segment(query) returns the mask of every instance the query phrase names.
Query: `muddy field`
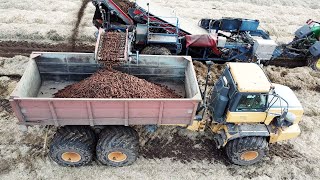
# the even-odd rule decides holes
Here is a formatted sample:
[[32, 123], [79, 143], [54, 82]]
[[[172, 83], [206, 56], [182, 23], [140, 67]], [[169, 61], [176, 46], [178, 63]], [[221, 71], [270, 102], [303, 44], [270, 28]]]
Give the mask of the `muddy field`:
[[[223, 151], [216, 149], [210, 133], [206, 132], [199, 133], [191, 132], [181, 128], [161, 127], [154, 133], [148, 133], [140, 127], [136, 127], [141, 137], [140, 141], [141, 147], [139, 160], [130, 167], [114, 168], [102, 166], [95, 163], [89, 166], [78, 168], [63, 168], [52, 162], [47, 156], [47, 150], [43, 148], [45, 127], [31, 127], [27, 134], [22, 134], [16, 124], [17, 120], [12, 114], [7, 99], [23, 72], [28, 58], [24, 56], [17, 56], [12, 58], [0, 58], [0, 179], [126, 179], [168, 179], [168, 175], [172, 179], [314, 179], [320, 179], [320, 109], [320, 73], [317, 73], [306, 67], [292, 69], [270, 66], [264, 68], [272, 81], [289, 86], [293, 89], [305, 108], [305, 114], [300, 125], [302, 133], [298, 138], [270, 146], [270, 153], [262, 162], [250, 167], [240, 167], [229, 163]], [[8, 41], [15, 41], [15, 46], [20, 47], [26, 56], [36, 45], [40, 50], [51, 51], [60, 51], [53, 48], [52, 44], [63, 44], [61, 50], [72, 48], [68, 43], [77, 20], [78, 11], [81, 5], [81, 0], [64, 1], [60, 0], [32, 1], [14, 1], [9, 0], [0, 3], [0, 55], [7, 56], [2, 51], [10, 53], [10, 57], [15, 53], [1, 48]], [[176, 13], [194, 22], [203, 17], [219, 18], [225, 16], [252, 18], [260, 19], [263, 27], [281, 42], [289, 41], [292, 37], [292, 32], [309, 18], [320, 19], [320, 6], [316, 0], [302, 1], [273, 0], [269, 1], [256, 0], [224, 1], [205, 0], [199, 1], [178, 1], [156, 0], [160, 3], [175, 9]], [[91, 24], [93, 10], [92, 5], [88, 5], [83, 16], [76, 41], [80, 43], [79, 50], [90, 52], [93, 47], [95, 29]], [[195, 63], [199, 83], [203, 85], [207, 67], [200, 63]], [[210, 74], [210, 83], [212, 85], [223, 69], [223, 65], [215, 65]], [[23, 48], [25, 44], [35, 43], [35, 46]], [[53, 128], [49, 132], [49, 140], [52, 136], [54, 129]], [[198, 7], [195, 12], [194, 7]]]

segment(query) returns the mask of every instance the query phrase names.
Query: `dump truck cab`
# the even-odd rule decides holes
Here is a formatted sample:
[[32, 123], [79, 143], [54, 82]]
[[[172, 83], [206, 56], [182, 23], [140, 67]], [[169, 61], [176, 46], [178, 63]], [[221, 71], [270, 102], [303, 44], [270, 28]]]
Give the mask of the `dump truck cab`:
[[210, 102], [209, 109], [212, 114], [213, 120], [219, 123], [225, 122], [228, 123], [247, 123], [262, 122], [266, 119], [267, 100], [268, 94], [272, 86], [272, 84], [258, 65], [251, 63], [229, 63], [226, 68], [224, 72], [216, 83], [213, 90], [211, 98], [209, 101]]
[[[301, 133], [298, 124], [302, 117], [303, 109], [298, 99], [292, 90], [288, 87], [281, 85], [271, 83], [260, 66], [253, 63], [228, 63], [226, 68], [214, 86], [208, 105], [208, 109], [211, 119], [210, 128], [215, 133], [214, 138], [218, 148], [224, 147], [233, 149], [230, 144], [237, 142], [238, 143], [245, 138], [248, 142], [261, 140], [267, 143], [271, 143], [296, 137]], [[252, 154], [252, 150], [247, 146], [250, 151], [248, 159], [238, 156], [233, 163], [243, 165], [255, 163], [258, 158], [262, 158], [265, 150]], [[260, 149], [257, 147], [251, 147], [254, 149]], [[238, 153], [228, 153], [233, 155]]]

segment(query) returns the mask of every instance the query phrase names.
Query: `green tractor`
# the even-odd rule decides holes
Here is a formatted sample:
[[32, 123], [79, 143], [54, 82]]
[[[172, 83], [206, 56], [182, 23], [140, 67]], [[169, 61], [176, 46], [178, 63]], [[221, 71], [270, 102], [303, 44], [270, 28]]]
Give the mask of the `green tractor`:
[[317, 71], [320, 71], [320, 23], [312, 20], [308, 20], [305, 25], [299, 28], [295, 33], [295, 38], [290, 43], [283, 45], [278, 48], [277, 58], [279, 57], [291, 59], [306, 59], [307, 61], [307, 65], [313, 69]]

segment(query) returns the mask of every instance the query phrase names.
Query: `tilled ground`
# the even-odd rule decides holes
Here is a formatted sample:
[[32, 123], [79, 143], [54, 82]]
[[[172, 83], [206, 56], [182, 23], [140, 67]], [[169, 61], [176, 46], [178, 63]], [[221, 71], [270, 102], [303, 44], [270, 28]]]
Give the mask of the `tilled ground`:
[[[295, 92], [303, 105], [306, 112], [300, 125], [302, 133], [298, 138], [269, 146], [271, 152], [262, 162], [252, 166], [244, 167], [225, 163], [223, 152], [215, 151], [212, 147], [210, 137], [204, 136], [192, 137], [198, 133], [190, 132], [184, 134], [173, 132], [167, 127], [160, 129], [155, 133], [146, 135], [141, 139], [146, 146], [142, 148], [141, 155], [135, 163], [129, 167], [115, 168], [103, 166], [94, 163], [88, 166], [79, 168], [65, 168], [53, 163], [43, 151], [43, 137], [45, 133], [41, 127], [31, 127], [27, 134], [22, 134], [16, 125], [17, 119], [5, 111], [0, 111], [0, 179], [107, 179], [166, 179], [264, 179], [320, 179], [320, 157], [319, 153], [320, 131], [320, 92], [313, 90], [315, 80], [320, 75], [304, 67], [296, 69], [278, 68], [270, 69], [270, 74], [277, 74], [274, 78], [279, 83], [296, 87]], [[269, 1], [257, 0], [253, 1], [243, 0], [237, 1], [213, 0], [193, 1], [189, 0], [183, 1], [174, 0], [172, 1], [160, 1], [163, 6], [174, 8], [178, 15], [196, 23], [205, 16], [212, 18], [230, 17], [256, 18], [261, 20], [262, 27], [270, 32], [272, 36], [278, 36], [278, 41], [288, 42], [293, 38], [292, 33], [309, 18], [320, 19], [318, 0], [302, 1], [273, 0]], [[81, 3], [80, 0], [58, 1], [44, 3], [40, 1], [20, 1], [14, 2], [9, 0], [1, 3], [1, 23], [0, 30], [2, 39], [14, 39], [20, 34], [24, 35], [17, 39], [38, 40], [38, 32], [46, 38], [45, 33], [53, 28], [63, 37], [69, 37], [68, 30], [72, 29], [70, 17], [74, 17]], [[92, 36], [94, 29], [91, 30], [92, 9], [85, 17], [80, 26], [82, 35]], [[18, 50], [11, 53], [0, 53], [4, 56], [12, 56], [16, 54], [22, 54]], [[216, 73], [210, 73], [211, 77], [216, 77]], [[220, 66], [214, 66], [217, 71]], [[23, 50], [23, 46], [16, 45]], [[195, 6], [200, 11], [195, 11]], [[45, 51], [57, 51], [54, 49]], [[204, 155], [210, 157], [205, 159]], [[30, 48], [29, 51], [35, 50]], [[197, 141], [201, 138], [201, 142]]]
[[12, 109], [8, 99], [0, 99], [0, 111], [5, 111], [11, 114], [12, 113]]
[[91, 76], [77, 83], [68, 86], [54, 94], [54, 97], [59, 98], [179, 98], [181, 97], [166, 87], [160, 86], [134, 76], [111, 69], [102, 69], [97, 72]]
[[[297, 139], [270, 145], [270, 152], [263, 161], [253, 166], [243, 167], [232, 165], [227, 159], [223, 150], [216, 150], [210, 132], [196, 133], [184, 129], [169, 127], [161, 127], [154, 133], [147, 133], [141, 129], [137, 129], [140, 135], [140, 156], [134, 164], [128, 167], [118, 168], [112, 168], [99, 165], [94, 162], [89, 166], [78, 168], [63, 168], [52, 162], [43, 148], [44, 136], [45, 132], [43, 127], [30, 127], [27, 134], [22, 134], [16, 125], [17, 119], [8, 111], [8, 100], [2, 100], [2, 111], [0, 111], [0, 179], [91, 179], [103, 179], [107, 176], [111, 179], [166, 179], [170, 177], [174, 179], [193, 179], [197, 178], [204, 179], [319, 179], [320, 172], [318, 147], [320, 128], [320, 119], [319, 106], [320, 92], [310, 90], [320, 78], [319, 73], [315, 73], [306, 67], [291, 69], [273, 67], [267, 70], [277, 82], [294, 87], [297, 84], [301, 84], [301, 89], [295, 91], [307, 113], [300, 124], [302, 133]], [[206, 73], [206, 66], [195, 62], [198, 79], [202, 82]], [[210, 74], [210, 81], [212, 84], [223, 69], [223, 65], [215, 65]], [[7, 77], [1, 77], [8, 89], [11, 81], [17, 81], [17, 77], [9, 77], [9, 81]], [[21, 61], [21, 56], [13, 59], [3, 59], [10, 64], [14, 64], [14, 59]], [[54, 130], [49, 130], [49, 141], [54, 131]], [[9, 92], [5, 91], [3, 97], [7, 96]], [[4, 68], [9, 69], [5, 63]]]
[[94, 46], [92, 45], [88, 45], [79, 43], [74, 46], [72, 44], [68, 43], [49, 44], [45, 43], [41, 43], [22, 41], [0, 41], [0, 57], [13, 57], [17, 55], [29, 56], [33, 51], [37, 51], [56, 52], [94, 52]]

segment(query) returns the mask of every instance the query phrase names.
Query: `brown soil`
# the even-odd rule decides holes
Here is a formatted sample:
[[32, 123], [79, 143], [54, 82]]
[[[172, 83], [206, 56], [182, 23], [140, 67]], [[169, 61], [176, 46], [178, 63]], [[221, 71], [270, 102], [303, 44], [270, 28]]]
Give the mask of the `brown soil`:
[[73, 45], [69, 43], [49, 44], [45, 43], [41, 43], [22, 41], [0, 41], [0, 56], [3, 57], [13, 57], [17, 55], [29, 56], [31, 52], [36, 51], [60, 52], [94, 52], [94, 46], [92, 45], [82, 44], [80, 43], [76, 44], [73, 48]]
[[112, 69], [112, 67], [120, 65], [124, 61], [125, 53], [126, 33], [118, 32], [107, 32], [101, 36], [100, 45], [98, 52], [98, 56], [99, 62], [103, 64], [106, 69], [100, 70], [88, 78], [77, 83], [68, 86], [54, 94], [54, 97], [59, 98], [182, 98], [173, 91], [165, 87], [151, 83], [143, 79]]
[[145, 142], [143, 146], [141, 146], [140, 151], [141, 156], [148, 159], [152, 159], [159, 158], [157, 159], [169, 158], [185, 163], [190, 162], [195, 160], [198, 161], [206, 160], [210, 162], [214, 162], [218, 161], [226, 164], [230, 164], [226, 158], [225, 154], [223, 150], [219, 150], [216, 148], [213, 140], [207, 137], [203, 136], [196, 138], [198, 139], [192, 140], [186, 136], [180, 135], [179, 132], [175, 132], [170, 135], [171, 139], [169, 140], [166, 138], [167, 134], [164, 135], [164, 137], [158, 136], [148, 135], [144, 136], [140, 136]]
[[143, 79], [124, 73], [111, 69], [102, 69], [97, 72], [91, 76], [77, 83], [70, 85], [54, 94], [54, 97], [59, 98], [181, 98], [175, 92], [165, 87], [151, 83]]
[[270, 65], [279, 67], [294, 68], [299, 67], [308, 66], [307, 60], [305, 59], [294, 59], [278, 58], [280, 59], [276, 59], [271, 61], [266, 62], [266, 65]]
[[[210, 132], [206, 131], [198, 134], [194, 137], [188, 137], [187, 135], [191, 133], [184, 129], [180, 128], [171, 129], [161, 128], [155, 132], [156, 133], [147, 133], [141, 129], [137, 128], [139, 135], [141, 143], [140, 153], [143, 158], [150, 159], [159, 159], [168, 158], [185, 163], [193, 161], [202, 161], [204, 160], [213, 163], [217, 162], [222, 163], [227, 166], [232, 166], [232, 165], [226, 156], [224, 149], [217, 149], [213, 140]], [[307, 157], [293, 148], [295, 147], [291, 144], [270, 144], [268, 157], [279, 157], [283, 159], [302, 159]], [[160, 134], [158, 131], [165, 131]], [[169, 134], [170, 138], [168, 139]]]
[[113, 1], [124, 13], [128, 13], [128, 11], [129, 9], [134, 7], [134, 3], [127, 0], [113, 0]]
[[124, 61], [125, 55], [126, 34], [127, 33], [119, 32], [108, 32], [106, 33], [105, 33], [101, 36], [100, 45], [98, 52], [98, 56], [99, 62], [103, 64], [107, 67], [110, 68], [113, 66], [119, 65], [121, 61]]

